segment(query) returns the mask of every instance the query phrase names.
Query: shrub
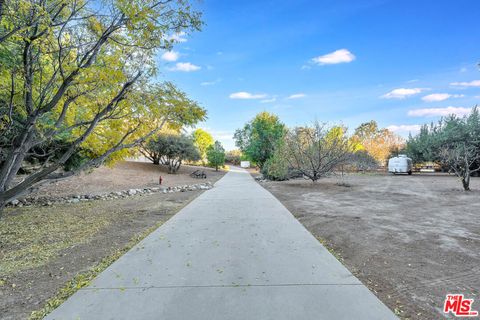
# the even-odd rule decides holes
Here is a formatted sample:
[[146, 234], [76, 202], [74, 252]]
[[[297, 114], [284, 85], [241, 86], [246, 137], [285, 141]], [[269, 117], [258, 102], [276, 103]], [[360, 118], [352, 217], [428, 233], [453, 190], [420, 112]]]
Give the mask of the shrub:
[[207, 158], [210, 166], [215, 167], [215, 168], [217, 172], [219, 167], [224, 165], [225, 161], [225, 151], [223, 147], [219, 141], [215, 141], [215, 143], [207, 148]]

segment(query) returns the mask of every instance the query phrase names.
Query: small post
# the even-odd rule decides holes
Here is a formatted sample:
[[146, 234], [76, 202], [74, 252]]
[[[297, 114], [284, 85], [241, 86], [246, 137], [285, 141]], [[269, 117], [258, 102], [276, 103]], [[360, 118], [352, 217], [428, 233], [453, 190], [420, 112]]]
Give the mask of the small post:
[[159, 184], [161, 185], [163, 180], [161, 175], [160, 177], [159, 175]]

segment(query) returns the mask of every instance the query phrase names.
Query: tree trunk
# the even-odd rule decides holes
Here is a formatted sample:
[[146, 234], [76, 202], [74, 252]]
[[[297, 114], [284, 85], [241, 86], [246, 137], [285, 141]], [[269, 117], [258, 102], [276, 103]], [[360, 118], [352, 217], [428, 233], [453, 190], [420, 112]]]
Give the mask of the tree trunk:
[[465, 192], [466, 191], [470, 191], [470, 186], [469, 188], [470, 180], [470, 172], [467, 168], [467, 170], [463, 176], [462, 179], [462, 184]]

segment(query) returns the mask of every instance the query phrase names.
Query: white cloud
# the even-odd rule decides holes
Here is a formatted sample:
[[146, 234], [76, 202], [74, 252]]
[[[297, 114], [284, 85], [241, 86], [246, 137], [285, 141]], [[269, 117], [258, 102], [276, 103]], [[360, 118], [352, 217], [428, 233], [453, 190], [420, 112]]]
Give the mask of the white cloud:
[[175, 51], [167, 51], [162, 54], [161, 59], [166, 61], [173, 62], [179, 59], [179, 53]]
[[306, 94], [302, 93], [296, 93], [298, 94], [293, 94], [286, 98], [289, 99], [298, 99], [306, 97]]
[[390, 99], [403, 99], [410, 96], [420, 93], [426, 89], [423, 88], [398, 88], [393, 90], [382, 96], [381, 97], [381, 98]]
[[470, 108], [458, 107], [448, 106], [450, 107], [436, 108], [432, 108], [416, 109], [408, 111], [408, 116], [421, 117], [447, 116], [453, 114], [455, 114], [460, 116], [469, 114], [472, 110]]
[[456, 94], [440, 93], [435, 93], [437, 94], [432, 94], [422, 97], [422, 100], [428, 102], [435, 102], [442, 101], [446, 100], [450, 98], [460, 98], [465, 96], [461, 94]]
[[421, 128], [421, 125], [391, 125], [387, 127], [388, 130], [396, 133], [405, 132], [419, 132]]
[[179, 62], [175, 64], [175, 67], [169, 69], [169, 70], [174, 71], [188, 72], [197, 71], [201, 69], [201, 67], [193, 64], [189, 62]]
[[276, 99], [274, 96], [273, 98], [261, 100], [260, 103], [272, 103], [276, 101]]
[[218, 80], [210, 81], [205, 81], [200, 83], [200, 85], [205, 86], [209, 86], [214, 85], [222, 81], [220, 80], [222, 79], [216, 79]]
[[176, 42], [181, 43], [185, 42], [187, 41], [186, 37], [185, 39], [186, 33], [182, 31], [183, 32], [178, 32], [170, 35], [166, 37], [167, 39], [167, 40]]
[[470, 87], [480, 87], [480, 80], [472, 80], [474, 81], [466, 82], [455, 82], [449, 84], [453, 86]]
[[355, 55], [352, 54], [349, 50], [345, 49], [340, 49], [333, 52], [320, 56], [313, 58], [312, 61], [313, 62], [320, 65], [335, 64], [343, 63], [347, 63], [351, 62], [356, 59]]
[[267, 97], [267, 95], [265, 94], [254, 94], [247, 92], [237, 92], [229, 95], [230, 98], [233, 99], [263, 99]]

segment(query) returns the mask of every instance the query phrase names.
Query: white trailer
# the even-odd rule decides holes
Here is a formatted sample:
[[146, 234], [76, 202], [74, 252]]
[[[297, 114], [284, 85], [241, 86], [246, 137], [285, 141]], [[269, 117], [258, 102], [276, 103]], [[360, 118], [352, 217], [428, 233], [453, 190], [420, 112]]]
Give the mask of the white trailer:
[[250, 168], [250, 161], [241, 161], [241, 162], [240, 164], [241, 168]]
[[412, 173], [412, 159], [409, 158], [405, 155], [400, 155], [396, 157], [394, 157], [389, 159], [388, 164], [388, 172], [395, 174], [398, 173], [406, 173], [409, 175], [413, 174]]

